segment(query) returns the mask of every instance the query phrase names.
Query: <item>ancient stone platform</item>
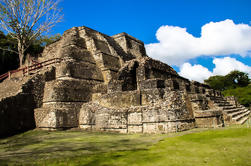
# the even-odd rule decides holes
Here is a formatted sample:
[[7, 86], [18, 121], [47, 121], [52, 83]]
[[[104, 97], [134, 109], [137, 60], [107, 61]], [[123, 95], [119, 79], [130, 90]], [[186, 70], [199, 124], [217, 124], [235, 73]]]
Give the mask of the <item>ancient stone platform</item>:
[[[240, 124], [246, 121], [250, 113], [250, 111], [240, 105], [232, 98], [225, 99], [220, 92], [212, 89], [207, 85], [196, 82], [192, 82], [178, 75], [176, 71], [168, 65], [147, 56], [145, 50], [144, 43], [137, 39], [125, 33], [121, 33], [113, 36], [106, 35], [86, 27], [75, 27], [66, 31], [63, 35], [60, 40], [46, 47], [42, 56], [37, 60], [41, 62], [49, 59], [56, 58], [61, 59], [60, 63], [52, 64], [50, 68], [40, 71], [36, 73], [28, 79], [29, 85], [25, 81], [22, 85], [26, 84], [30, 87], [28, 94], [33, 98], [29, 101], [34, 104], [31, 107], [23, 105], [29, 112], [28, 119], [35, 119], [34, 125], [38, 128], [49, 130], [54, 130], [74, 128], [81, 128], [86, 130], [99, 131], [114, 131], [124, 133], [162, 133], [182, 131], [198, 127], [220, 127], [231, 124]], [[25, 108], [12, 108], [8, 103], [12, 103], [17, 106], [23, 99], [16, 100], [17, 94], [7, 96], [3, 96], [0, 100], [1, 122], [6, 122], [1, 124], [0, 131], [2, 135], [7, 127], [8, 113], [15, 114], [16, 110]], [[36, 80], [39, 75], [41, 81], [29, 81]], [[0, 86], [4, 86], [6, 82], [5, 80]]]

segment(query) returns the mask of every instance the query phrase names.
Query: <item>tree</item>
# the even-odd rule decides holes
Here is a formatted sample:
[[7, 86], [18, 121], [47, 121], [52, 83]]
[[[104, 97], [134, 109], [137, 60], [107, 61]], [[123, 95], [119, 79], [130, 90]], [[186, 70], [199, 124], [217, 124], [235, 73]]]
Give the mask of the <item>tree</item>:
[[229, 89], [222, 92], [224, 96], [235, 96], [240, 103], [241, 104], [247, 107], [250, 107], [251, 105], [251, 85], [247, 85], [249, 86], [234, 88], [236, 89]]
[[[17, 51], [11, 49], [7, 49], [9, 51], [16, 52], [19, 57], [19, 66], [22, 66], [25, 52], [34, 41], [47, 32], [59, 22], [62, 20], [61, 10], [58, 6], [59, 0], [0, 0], [0, 28], [1, 28], [10, 35], [17, 41]], [[2, 50], [7, 50], [5, 49], [2, 48]]]
[[248, 85], [250, 80], [247, 73], [241, 72], [236, 70], [231, 72], [225, 76], [226, 80], [229, 84], [229, 87], [234, 88], [240, 87], [244, 87]]
[[47, 46], [59, 40], [60, 40], [61, 36], [60, 34], [54, 34], [56, 35], [49, 36], [45, 36], [40, 39], [40, 44], [43, 46]]
[[[4, 48], [2, 49], [0, 49], [0, 75], [5, 73], [10, 70], [14, 70], [14, 69], [18, 68], [19, 62], [18, 54], [8, 51], [9, 50], [13, 50], [17, 51], [17, 40], [13, 38], [9, 35], [8, 34], [6, 35], [2, 32], [0, 30], [0, 48]], [[57, 35], [49, 36], [44, 36], [32, 42], [32, 44], [26, 49], [25, 54], [25, 55], [28, 54], [33, 57], [38, 57], [42, 52], [45, 46], [46, 46], [54, 42], [59, 40], [61, 36], [60, 34], [55, 34]]]
[[242, 72], [238, 71], [233, 71], [231, 72], [225, 76], [220, 76], [218, 75], [209, 77], [206, 81], [205, 79], [204, 82], [213, 88], [217, 90], [221, 90], [221, 91], [229, 89], [233, 89], [239, 87], [243, 87], [247, 86], [250, 82], [250, 80], [247, 73]]
[[217, 76], [212, 76], [210, 77], [206, 80], [203, 81], [207, 84], [212, 88], [218, 90], [225, 90], [226, 85], [225, 85], [226, 83], [225, 78], [224, 76], [216, 75]]
[[15, 52], [5, 51], [9, 49], [17, 51], [17, 44], [16, 40], [11, 37], [10, 35], [6, 35], [2, 32], [0, 30], [0, 47], [5, 49], [6, 50], [1, 50], [0, 48], [0, 75], [10, 70], [13, 70], [17, 68], [19, 63], [18, 58], [18, 54], [14, 53]]

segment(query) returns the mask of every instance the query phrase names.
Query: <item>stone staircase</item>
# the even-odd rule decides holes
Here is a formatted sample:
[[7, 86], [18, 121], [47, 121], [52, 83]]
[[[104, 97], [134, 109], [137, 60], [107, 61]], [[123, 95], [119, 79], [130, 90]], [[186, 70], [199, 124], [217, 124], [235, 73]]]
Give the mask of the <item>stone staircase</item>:
[[213, 100], [214, 106], [215, 106], [221, 109], [222, 109], [225, 123], [226, 125], [235, 124], [241, 124], [245, 123], [248, 119], [250, 114], [250, 110], [249, 110], [245, 107], [237, 103], [236, 104], [232, 104], [223, 97], [217, 96], [219, 97], [211, 96], [209, 97], [208, 97], [212, 102]]

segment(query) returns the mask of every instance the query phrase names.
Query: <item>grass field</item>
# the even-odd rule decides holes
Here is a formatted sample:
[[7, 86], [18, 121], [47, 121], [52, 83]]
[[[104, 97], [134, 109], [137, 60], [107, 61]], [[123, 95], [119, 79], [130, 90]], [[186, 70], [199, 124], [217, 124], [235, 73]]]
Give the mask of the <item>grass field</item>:
[[242, 126], [234, 126], [226, 128], [216, 129], [196, 129], [184, 132], [159, 135], [133, 134], [128, 135], [112, 133], [93, 133], [78, 131], [64, 131], [50, 132], [34, 130], [5, 139], [0, 139], [0, 165], [73, 165], [91, 165], [95, 166], [99, 165], [112, 166], [114, 165], [135, 166], [139, 165], [144, 166], [163, 166], [170, 165], [193, 166], [201, 165], [222, 166], [251, 166], [251, 128], [247, 125]]

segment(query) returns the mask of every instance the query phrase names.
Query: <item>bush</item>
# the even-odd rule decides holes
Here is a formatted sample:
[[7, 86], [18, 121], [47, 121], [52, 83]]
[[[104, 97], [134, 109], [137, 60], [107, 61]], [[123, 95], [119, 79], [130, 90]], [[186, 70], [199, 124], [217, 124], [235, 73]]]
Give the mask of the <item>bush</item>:
[[251, 106], [251, 84], [247, 85], [249, 86], [243, 87], [237, 87], [239, 88], [225, 90], [222, 92], [224, 96], [233, 96], [237, 97], [237, 98], [240, 103], [241, 104], [247, 107]]

